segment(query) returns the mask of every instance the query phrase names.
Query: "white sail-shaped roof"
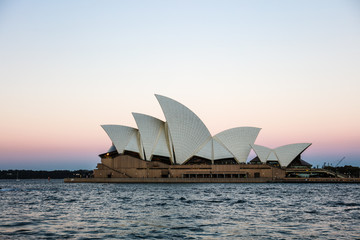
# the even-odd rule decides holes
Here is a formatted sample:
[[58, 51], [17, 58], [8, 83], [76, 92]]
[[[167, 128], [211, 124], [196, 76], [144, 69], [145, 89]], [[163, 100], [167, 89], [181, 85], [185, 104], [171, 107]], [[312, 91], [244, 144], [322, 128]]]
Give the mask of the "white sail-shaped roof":
[[213, 138], [207, 142], [200, 150], [199, 152], [194, 155], [198, 156], [211, 160], [217, 160], [230, 158], [234, 158], [234, 157], [224, 146], [219, 143], [216, 139]]
[[101, 126], [105, 131], [111, 140], [115, 147], [118, 153], [121, 154], [124, 152], [125, 148], [129, 143], [131, 139], [132, 136], [137, 133], [137, 129], [130, 127], [119, 125], [101, 125]]
[[283, 167], [287, 167], [295, 158], [297, 156], [307, 149], [311, 144], [312, 143], [294, 143], [296, 144], [291, 144], [282, 146], [274, 149], [275, 152], [279, 160], [281, 166]]
[[124, 150], [135, 152], [139, 153], [142, 159], [143, 157], [142, 150], [141, 146], [139, 133], [137, 129], [136, 130], [131, 136], [129, 142], [126, 146]]
[[111, 153], [112, 152], [117, 151], [114, 145], [112, 144], [110, 148], [108, 149], [107, 153]]
[[201, 157], [211, 160], [213, 160], [213, 139], [211, 138], [195, 155]]
[[119, 154], [123, 154], [125, 150], [139, 153], [141, 159], [151, 160], [153, 155], [169, 157], [173, 163], [183, 164], [188, 160], [195, 155], [214, 161], [229, 158], [233, 158], [239, 162], [246, 162], [252, 147], [262, 162], [278, 160], [281, 166], [286, 167], [300, 154], [309, 147], [312, 143], [303, 143], [291, 144], [272, 149], [262, 146], [253, 144], [255, 141], [261, 129], [253, 127], [241, 127], [229, 129], [219, 133], [213, 137], [198, 116], [185, 106], [178, 102], [165, 96], [155, 95], [160, 104], [166, 119], [166, 122], [144, 114], [137, 113], [133, 113], [134, 117], [139, 129], [120, 125], [102, 125], [102, 127], [110, 138], [114, 146], [110, 151], [115, 149]]
[[171, 137], [170, 132], [168, 125], [167, 121], [166, 123], [165, 121], [165, 130], [164, 128], [165, 132], [166, 142], [167, 142], [170, 154], [170, 159], [172, 163], [175, 163], [174, 158], [173, 146]]
[[160, 129], [159, 128], [159, 132], [155, 146], [155, 147], [153, 150], [152, 155], [155, 155], [169, 157], [170, 159], [170, 154], [169, 149], [168, 142], [166, 138], [165, 131], [165, 125], [162, 125]]
[[275, 150], [272, 150], [269, 155], [267, 159], [267, 161], [279, 161], [279, 159], [274, 151]]
[[165, 123], [158, 119], [148, 115], [137, 113], [132, 113], [138, 127], [145, 152], [146, 157], [147, 161], [151, 159], [152, 155], [159, 155], [163, 156], [170, 157], [164, 129], [165, 127]]
[[182, 164], [200, 150], [200, 149], [205, 143], [211, 139], [211, 134], [207, 128], [197, 115], [185, 106], [178, 102], [174, 100], [164, 96], [159, 95], [155, 95], [160, 104], [168, 124], [169, 131], [174, 149], [176, 162]]
[[225, 159], [230, 158], [234, 158], [234, 155], [229, 152], [226, 148], [215, 139], [213, 139], [214, 159], [215, 160]]
[[237, 127], [239, 128], [234, 128], [223, 131], [213, 137], [225, 146], [224, 147], [230, 151], [234, 156], [237, 161], [242, 162], [246, 162], [249, 154], [251, 150], [251, 145], [249, 144], [254, 144], [260, 130], [260, 128], [250, 127]]
[[269, 154], [272, 152], [272, 149], [269, 148], [264, 146], [259, 145], [251, 144], [251, 146], [258, 157], [259, 158], [261, 162], [266, 163], [266, 162], [268, 159]]

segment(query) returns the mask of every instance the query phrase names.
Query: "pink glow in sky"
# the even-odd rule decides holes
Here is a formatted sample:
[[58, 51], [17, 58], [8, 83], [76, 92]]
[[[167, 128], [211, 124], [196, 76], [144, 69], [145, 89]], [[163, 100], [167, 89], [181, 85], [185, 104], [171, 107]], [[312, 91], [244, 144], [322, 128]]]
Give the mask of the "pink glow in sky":
[[324, 162], [336, 163], [341, 157], [346, 156], [342, 164], [360, 165], [360, 4], [355, 1], [150, 1], [0, 1], [0, 122], [0, 169], [93, 169], [99, 161], [98, 154], [105, 152], [112, 143], [101, 128], [100, 124], [118, 124], [137, 127], [130, 112], [145, 113], [165, 120], [154, 94], [164, 95], [183, 103], [200, 117], [213, 135], [219, 132], [233, 127], [250, 126], [262, 128], [255, 143], [273, 148], [287, 144], [301, 142], [312, 142], [312, 146], [303, 154], [303, 158], [314, 165], [320, 165]]

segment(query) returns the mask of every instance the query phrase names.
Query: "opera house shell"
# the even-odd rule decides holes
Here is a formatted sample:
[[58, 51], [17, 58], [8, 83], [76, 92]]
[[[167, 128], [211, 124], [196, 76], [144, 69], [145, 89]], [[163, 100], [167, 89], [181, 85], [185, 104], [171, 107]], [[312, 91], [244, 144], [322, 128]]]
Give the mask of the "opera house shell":
[[[306, 143], [289, 144], [274, 149], [254, 144], [261, 129], [256, 127], [238, 127], [225, 130], [212, 136], [206, 126], [197, 115], [184, 105], [170, 98], [159, 95], [155, 95], [163, 111], [166, 122], [151, 116], [140, 113], [132, 113], [136, 123], [137, 128], [120, 125], [101, 125], [113, 144], [106, 153], [100, 155], [101, 162], [94, 171], [95, 177], [138, 178], [233, 178], [270, 177], [274, 178], [274, 173], [278, 177], [282, 177], [281, 169], [288, 167], [295, 162], [304, 162], [299, 155], [312, 144]], [[256, 153], [257, 157], [248, 163], [247, 160], [252, 149]]]

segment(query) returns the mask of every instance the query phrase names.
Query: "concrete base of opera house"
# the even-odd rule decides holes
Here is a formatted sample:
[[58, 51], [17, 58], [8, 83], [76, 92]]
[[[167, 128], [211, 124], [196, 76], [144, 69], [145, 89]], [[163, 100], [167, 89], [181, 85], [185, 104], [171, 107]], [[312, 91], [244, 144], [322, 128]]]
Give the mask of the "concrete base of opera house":
[[[257, 164], [253, 165], [243, 164], [213, 165], [202, 164], [186, 165], [176, 165], [155, 161], [147, 161], [128, 155], [118, 155], [114, 156], [103, 156], [100, 163], [97, 165], [97, 169], [94, 169], [94, 178], [114, 179], [121, 178], [127, 179], [123, 181], [148, 181], [146, 179], [159, 179], [154, 181], [166, 182], [173, 181], [177, 182], [181, 180], [171, 180], [174, 179], [182, 179], [181, 182], [197, 182], [201, 181], [206, 182], [247, 182], [249, 178], [270, 179], [279, 179], [285, 177], [285, 171], [277, 168], [262, 164]], [[140, 180], [127, 180], [129, 179], [142, 179]]]

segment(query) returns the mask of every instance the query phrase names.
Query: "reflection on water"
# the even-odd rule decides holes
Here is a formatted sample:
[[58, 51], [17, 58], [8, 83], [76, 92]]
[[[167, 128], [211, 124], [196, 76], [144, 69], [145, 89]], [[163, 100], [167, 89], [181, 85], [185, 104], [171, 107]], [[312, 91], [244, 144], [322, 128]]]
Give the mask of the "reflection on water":
[[0, 180], [0, 239], [232, 239], [236, 238], [253, 239], [360, 239], [360, 184], [355, 184], [160, 184], [66, 184], [61, 180], [23, 180], [19, 182], [12, 180]]

